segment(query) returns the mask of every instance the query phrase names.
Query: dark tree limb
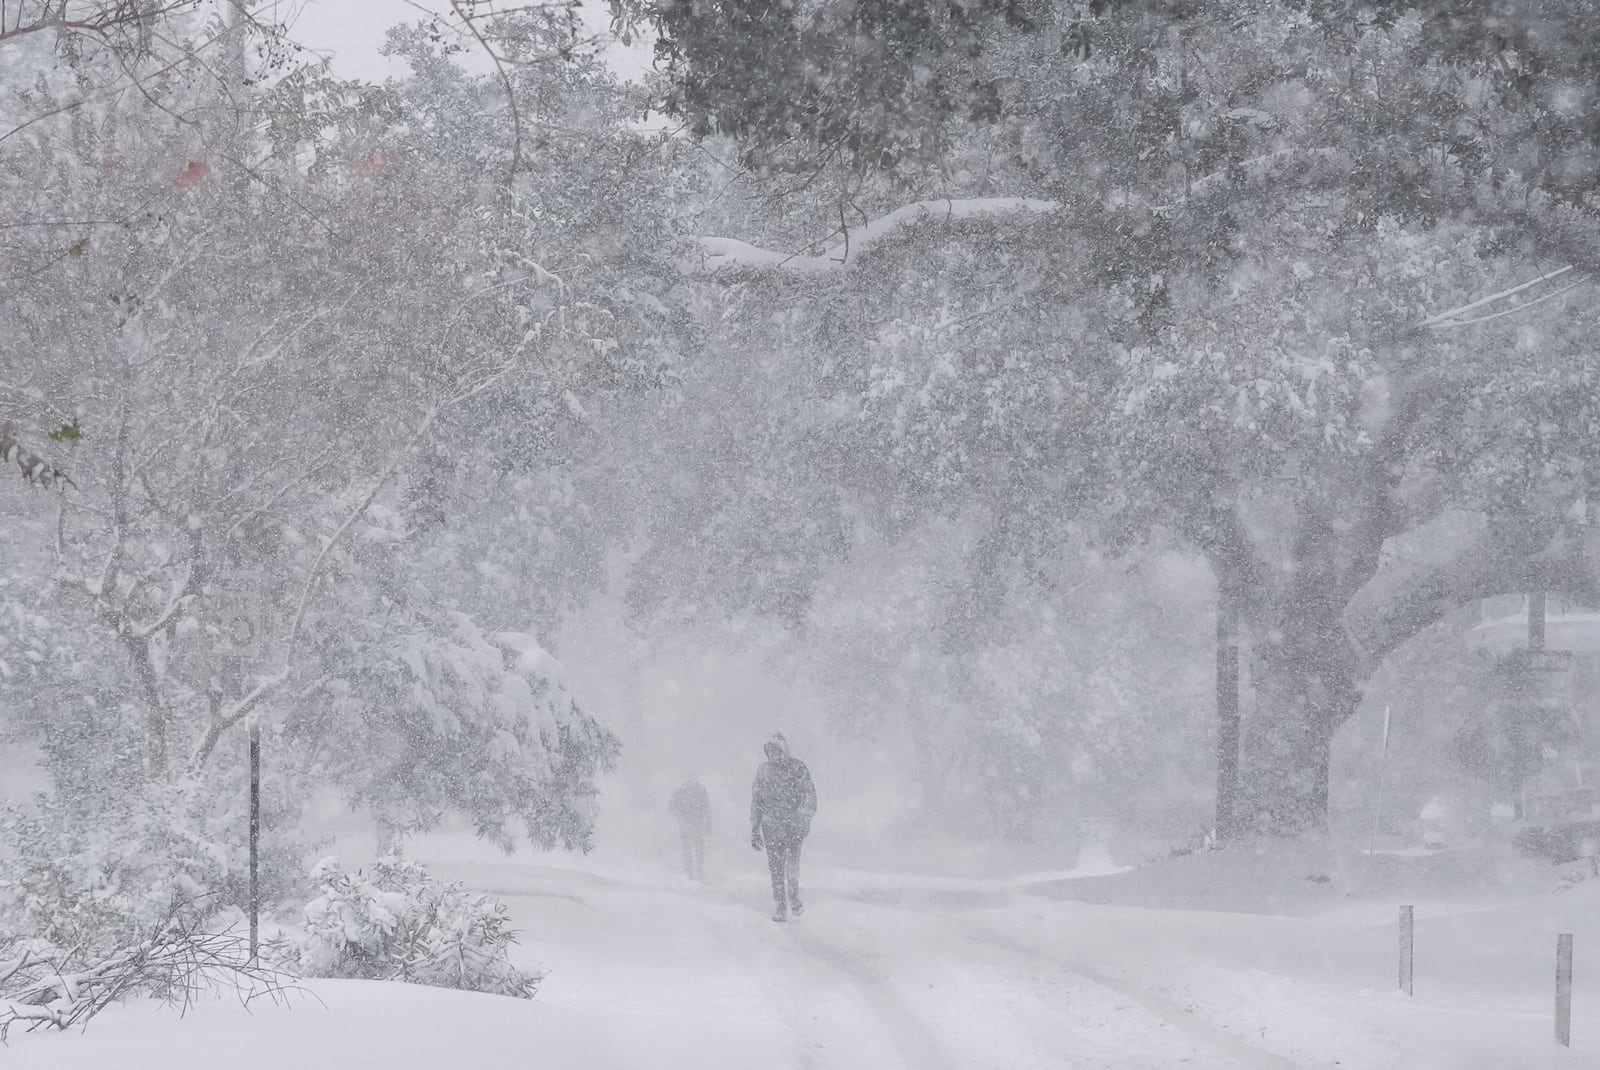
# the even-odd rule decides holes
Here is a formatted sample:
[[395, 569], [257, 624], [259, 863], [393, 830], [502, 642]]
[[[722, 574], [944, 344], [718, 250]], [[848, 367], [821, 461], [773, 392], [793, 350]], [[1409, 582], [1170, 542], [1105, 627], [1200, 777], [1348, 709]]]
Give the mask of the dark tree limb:
[[1466, 603], [1511, 592], [1538, 589], [1563, 592], [1577, 599], [1592, 600], [1600, 595], [1600, 573], [1596, 572], [1594, 546], [1600, 536], [1586, 529], [1572, 530], [1519, 518], [1489, 518], [1474, 538], [1444, 563], [1407, 568], [1397, 565], [1390, 574], [1362, 591], [1352, 602], [1345, 616], [1350, 632], [1368, 666], [1373, 668], [1398, 647]]

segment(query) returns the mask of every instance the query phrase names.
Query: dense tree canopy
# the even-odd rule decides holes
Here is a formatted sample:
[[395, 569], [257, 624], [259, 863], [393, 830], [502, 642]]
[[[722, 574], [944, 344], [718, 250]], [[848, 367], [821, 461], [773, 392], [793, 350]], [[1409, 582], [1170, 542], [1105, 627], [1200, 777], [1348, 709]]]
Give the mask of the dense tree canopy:
[[[1135, 545], [1153, 530], [1176, 532], [1209, 558], [1224, 599], [1236, 602], [1253, 632], [1260, 705], [1246, 787], [1260, 821], [1293, 830], [1326, 813], [1329, 742], [1386, 654], [1467, 598], [1549, 584], [1593, 594], [1595, 573], [1568, 518], [1594, 471], [1590, 309], [1570, 301], [1594, 260], [1592, 63], [1587, 4], [1429, 9], [1244, 1], [1222, 5], [1107, 3], [1064, 23], [1018, 5], [790, 4], [754, 29], [754, 6], [646, 4], [630, 9], [654, 20], [674, 90], [667, 104], [704, 131], [734, 136], [783, 193], [804, 170], [812, 219], [837, 212], [829, 248], [768, 249], [708, 240], [705, 271], [811, 308], [809, 327], [773, 338], [816, 372], [813, 417], [892, 465], [894, 485], [926, 504], [995, 499], [1022, 543], [1058, 539], [1062, 518], [1095, 528], [1115, 546]], [[1418, 565], [1388, 551], [1406, 533], [1427, 533], [1457, 551]], [[914, 215], [883, 213], [903, 200], [937, 195]]]
[[[394, 828], [420, 827], [455, 809], [508, 846], [518, 826], [541, 846], [588, 844], [595, 775], [614, 761], [618, 741], [576, 704], [538, 640], [597, 580], [596, 565], [620, 527], [607, 514], [607, 459], [596, 455], [585, 408], [613, 395], [660, 390], [674, 379], [685, 325], [666, 190], [677, 166], [673, 146], [626, 128], [627, 92], [591, 60], [523, 65], [510, 88], [539, 125], [522, 153], [505, 124], [505, 84], [465, 73], [426, 31], [398, 30], [392, 46], [415, 73], [385, 87], [340, 82], [315, 66], [274, 73], [250, 48], [254, 24], [201, 22], [176, 9], [150, 25], [195, 55], [215, 37], [221, 64], [172, 65], [157, 51], [80, 50], [58, 33], [5, 41], [8, 102], [30, 110], [0, 143], [0, 203], [9, 255], [0, 378], [8, 456], [59, 496], [11, 492], [32, 517], [7, 539], [29, 544], [7, 586], [4, 660], [27, 662], [38, 703], [21, 727], [59, 738], [82, 769], [95, 751], [126, 781], [130, 748], [150, 780], [204, 775], [256, 716], [286, 749], [276, 768], [336, 784]], [[532, 16], [495, 25], [498, 47], [527, 57], [562, 51], [561, 24]], [[103, 639], [98, 652], [72, 648], [70, 629], [89, 626]], [[69, 711], [77, 732], [52, 732], [54, 714]], [[143, 91], [100, 93], [123, 78]]]
[[[1210, 611], [1241, 616], [1253, 662], [1245, 786], [1254, 821], [1294, 831], [1328, 812], [1331, 743], [1389, 656], [1472, 597], [1534, 586], [1597, 594], [1586, 519], [1600, 420], [1588, 290], [1596, 263], [1595, 15], [1583, 0], [1400, 5], [1303, 0], [904, 3], [897, 0], [618, 0], [618, 24], [654, 34], [659, 71], [642, 85], [621, 85], [580, 46], [568, 4], [473, 11], [461, 36], [439, 21], [395, 29], [389, 47], [410, 73], [377, 87], [297, 63], [279, 27], [167, 5], [129, 23], [0, 32], [0, 241], [8, 299], [1, 310], [0, 455], [17, 516], [0, 582], [0, 688], [35, 699], [6, 728], [45, 742], [60, 784], [86, 790], [104, 770], [162, 781], [227, 765], [251, 716], [296, 757], [295, 775], [335, 784], [398, 832], [458, 810], [497, 841], [587, 844], [595, 784], [620, 742], [586, 712], [545, 647], [562, 620], [615, 580], [635, 628], [659, 639], [715, 619], [773, 618], [834, 708], [831, 725], [907, 747], [925, 803], [1024, 835], [1043, 809], [1167, 774], [1186, 807], [1204, 782], [1174, 760], [1212, 745], [1201, 718]], [[487, 51], [484, 76], [458, 64], [463, 47]], [[93, 760], [60, 748], [98, 739]]]

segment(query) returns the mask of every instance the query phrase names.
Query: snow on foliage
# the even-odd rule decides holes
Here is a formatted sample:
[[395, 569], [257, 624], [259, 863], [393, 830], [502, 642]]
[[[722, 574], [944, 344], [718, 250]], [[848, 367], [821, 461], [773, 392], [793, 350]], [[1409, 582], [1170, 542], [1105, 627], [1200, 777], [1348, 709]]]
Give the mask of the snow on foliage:
[[685, 265], [691, 270], [732, 271], [737, 270], [774, 269], [788, 274], [803, 275], [833, 272], [854, 265], [857, 257], [894, 235], [897, 230], [920, 223], [932, 223], [1016, 214], [1046, 214], [1060, 207], [1053, 201], [1034, 198], [989, 197], [919, 201], [899, 207], [857, 228], [839, 227], [826, 251], [811, 256], [760, 248], [734, 238], [701, 237], [699, 255]]
[[[62, 1028], [82, 1025], [115, 1000], [142, 994], [180, 1002], [207, 988], [275, 995], [280, 983], [275, 970], [250, 961], [249, 948], [235, 923], [246, 900], [245, 822], [237, 806], [227, 804], [244, 796], [217, 778], [133, 787], [92, 797], [40, 796], [28, 807], [9, 802], [0, 809], [0, 947], [0, 1041], [11, 1026]], [[283, 877], [295, 871], [296, 843], [279, 836], [263, 851], [264, 893], [269, 905], [288, 892]]]
[[509, 851], [514, 843], [513, 822], [538, 846], [588, 849], [594, 823], [595, 775], [613, 765], [621, 744], [580, 707], [563, 680], [559, 664], [529, 633], [507, 632], [489, 635], [465, 613], [448, 612], [424, 618], [362, 650], [354, 669], [331, 688], [330, 711], [339, 730], [336, 756], [358, 799], [395, 832], [431, 828], [447, 809], [467, 815], [479, 833]]
[[[991, 8], [971, 53], [981, 108], [908, 108], [875, 129], [841, 137], [884, 92], [903, 105], [938, 87], [938, 68], [910, 76], [911, 58], [952, 45], [951, 27], [875, 12], [904, 33], [860, 54], [800, 14], [751, 31], [722, 8], [648, 7], [672, 58], [689, 63], [672, 104], [691, 120], [735, 136], [749, 159], [794, 165], [819, 185], [841, 181], [837, 218], [869, 230], [921, 149], [938, 149], [938, 180], [953, 198], [1003, 191], [1059, 198], [1055, 211], [903, 226], [866, 252], [872, 271], [750, 274], [727, 304], [770, 324], [759, 342], [816, 371], [817, 400], [805, 417], [841, 412], [818, 438], [852, 459], [836, 467], [860, 511], [954, 510], [985, 504], [1024, 546], [1049, 542], [1052, 512], [1074, 517], [1106, 545], [1132, 552], [1169, 533], [1203, 556], [1253, 641], [1250, 674], [1263, 715], [1249, 723], [1243, 764], [1249, 808], [1264, 827], [1293, 832], [1327, 817], [1329, 741], [1359, 706], [1375, 665], [1464, 600], [1538, 582], [1591, 598], [1597, 580], [1566, 523], [1594, 462], [1593, 308], [1557, 302], [1567, 289], [1523, 285], [1551, 264], [1592, 262], [1596, 224], [1559, 171], [1527, 165], [1552, 123], [1531, 83], [1586, 69], [1593, 57], [1558, 41], [1592, 16], [1575, 2], [1507, 21], [1519, 42], [1491, 61], [1475, 51], [1474, 22], [1431, 11], [1350, 19], [1290, 3], [1230, 0], [1176, 16], [1168, 5], [1126, 5], [1091, 26], [1096, 48], [1057, 54], [1045, 36], [1010, 26]], [[1398, 569], [1383, 547], [1453, 508], [1494, 518], [1480, 543], [1434, 570]], [[805, 79], [824, 68], [834, 106], [795, 116], [784, 78]], [[1495, 291], [1520, 298], [1463, 320]], [[884, 185], [837, 178], [852, 166], [875, 174]], [[1591, 153], [1593, 128], [1572, 136]]]
[[[0, 883], [0, 932], [43, 940], [57, 947], [107, 950], [150, 929], [174, 911], [184, 920], [211, 920], [246, 905], [246, 821], [239, 805], [228, 802], [244, 797], [215, 777], [131, 789], [121, 796], [84, 805], [82, 801], [53, 796], [40, 796], [30, 808], [10, 802], [0, 809], [0, 855], [8, 859]], [[288, 892], [281, 875], [295, 871], [296, 844], [277, 837], [264, 851], [265, 893], [270, 903]]]
[[[435, 34], [401, 27], [392, 43], [413, 73], [385, 87], [341, 82], [321, 64], [277, 66], [260, 78], [214, 73], [215, 52], [247, 66], [276, 59], [257, 28], [224, 42], [244, 8], [202, 28], [184, 3], [145, 13], [157, 53], [206, 47], [207, 60], [47, 46], [46, 33], [0, 42], [0, 214], [15, 222], [0, 239], [18, 286], [0, 312], [0, 334], [16, 342], [0, 354], [0, 459], [42, 480], [35, 450], [76, 484], [52, 501], [14, 478], [0, 492], [25, 505], [0, 566], [0, 697], [6, 729], [41, 743], [58, 788], [95, 793], [131, 780], [175, 781], [237, 760], [249, 722], [264, 729], [274, 774], [372, 804], [392, 828], [421, 827], [459, 806], [502, 844], [514, 815], [540, 845], [587, 845], [596, 775], [610, 764], [618, 743], [531, 666], [512, 671], [499, 650], [460, 624], [469, 615], [490, 631], [549, 627], [594, 584], [609, 536], [592, 511], [596, 464], [575, 445], [586, 409], [672, 380], [682, 322], [674, 229], [662, 211], [676, 153], [627, 126], [636, 112], [603, 68], [590, 61], [528, 66], [515, 87], [526, 111], [553, 125], [501, 188], [483, 176], [514, 154], [498, 81], [464, 72]], [[495, 34], [508, 55], [554, 57], [573, 42], [558, 19], [496, 19]]]
[[366, 871], [346, 871], [335, 857], [324, 858], [310, 874], [317, 893], [304, 909], [304, 932], [289, 941], [298, 966], [305, 976], [399, 981], [524, 998], [533, 997], [542, 975], [521, 971], [509, 961], [510, 948], [517, 943], [517, 933], [511, 929], [504, 904], [490, 896], [470, 893], [457, 883], [434, 879], [422, 865], [393, 854], [377, 861]]

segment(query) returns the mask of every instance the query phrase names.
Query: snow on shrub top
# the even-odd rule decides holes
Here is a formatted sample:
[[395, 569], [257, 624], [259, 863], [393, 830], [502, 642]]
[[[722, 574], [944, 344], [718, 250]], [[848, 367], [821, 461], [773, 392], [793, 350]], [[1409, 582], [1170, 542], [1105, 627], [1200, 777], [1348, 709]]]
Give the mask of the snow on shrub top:
[[526, 998], [532, 998], [542, 975], [521, 971], [510, 962], [509, 949], [518, 942], [503, 903], [491, 896], [468, 892], [460, 883], [435, 880], [422, 865], [394, 854], [376, 861], [368, 871], [346, 872], [336, 857], [323, 858], [310, 873], [318, 893], [305, 907], [305, 933], [291, 943], [301, 971], [307, 976], [389, 980]]

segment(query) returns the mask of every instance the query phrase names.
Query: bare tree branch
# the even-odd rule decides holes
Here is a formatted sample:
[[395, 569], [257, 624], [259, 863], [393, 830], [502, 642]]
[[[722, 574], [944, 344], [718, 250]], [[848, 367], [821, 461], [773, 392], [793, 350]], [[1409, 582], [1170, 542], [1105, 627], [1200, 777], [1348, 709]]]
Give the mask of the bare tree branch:
[[175, 900], [147, 933], [131, 935], [117, 946], [92, 954], [82, 948], [23, 951], [16, 962], [0, 964], [0, 986], [0, 1043], [12, 1027], [64, 1029], [83, 1025], [129, 992], [141, 992], [188, 1007], [202, 991], [232, 991], [245, 1005], [264, 994], [277, 1002], [296, 991], [279, 971], [251, 957], [248, 941], [235, 931], [213, 933], [202, 926], [194, 901]]
[[515, 87], [502, 59], [491, 46], [476, 22], [471, 0], [450, 0], [452, 10], [463, 22], [493, 63], [505, 91], [513, 125], [513, 141], [511, 159], [508, 166], [507, 187], [510, 187], [521, 167], [523, 137], [521, 111], [517, 101]]
[[90, 35], [122, 47], [135, 46], [155, 21], [198, 6], [199, 0], [91, 0], [76, 4], [66, 0], [53, 3], [41, 0], [34, 7], [34, 15], [28, 15], [19, 4], [16, 21], [9, 26], [0, 18], [0, 45], [35, 34], [50, 31], [65, 34]]

